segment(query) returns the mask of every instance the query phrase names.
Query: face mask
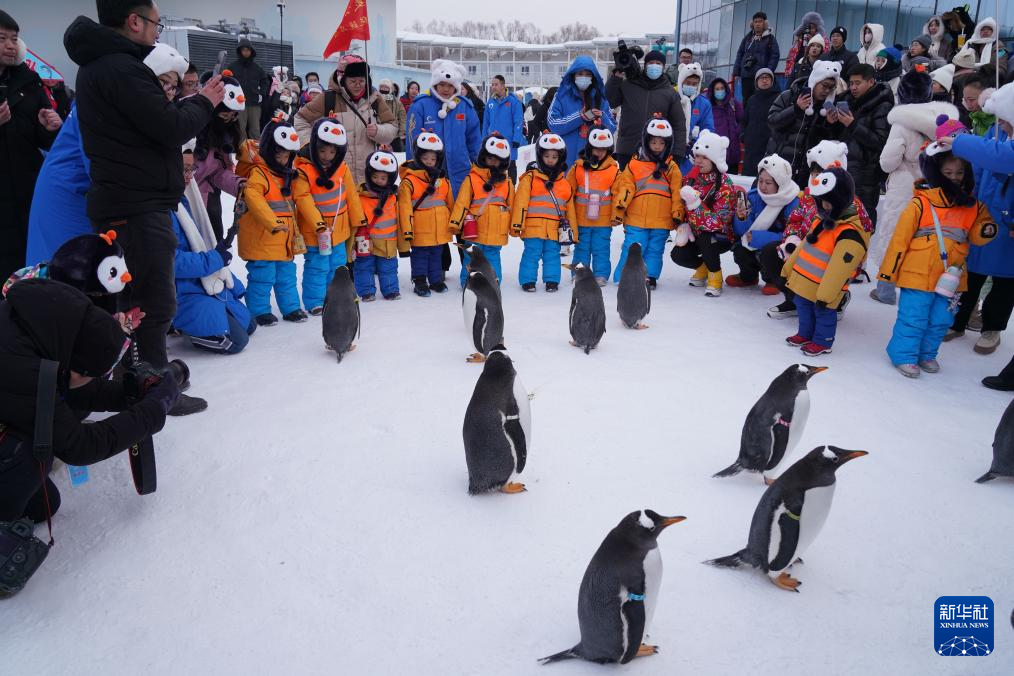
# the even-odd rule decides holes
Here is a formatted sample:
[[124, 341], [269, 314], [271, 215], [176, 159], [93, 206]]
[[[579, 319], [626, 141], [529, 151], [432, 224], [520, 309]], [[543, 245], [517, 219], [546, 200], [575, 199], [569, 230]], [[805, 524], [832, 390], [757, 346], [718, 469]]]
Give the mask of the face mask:
[[657, 79], [662, 75], [663, 71], [663, 67], [661, 64], [654, 63], [647, 65], [645, 70], [647, 77], [652, 80]]
[[576, 86], [579, 90], [584, 91], [588, 89], [591, 85], [592, 81], [592, 77], [588, 76], [575, 76], [574, 81]]
[[724, 90], [717, 90], [714, 92], [714, 96], [716, 100], [721, 101], [725, 99], [726, 97], [726, 91]]
[[689, 98], [693, 98], [697, 96], [699, 89], [697, 86], [683, 84], [681, 88], [682, 93]]

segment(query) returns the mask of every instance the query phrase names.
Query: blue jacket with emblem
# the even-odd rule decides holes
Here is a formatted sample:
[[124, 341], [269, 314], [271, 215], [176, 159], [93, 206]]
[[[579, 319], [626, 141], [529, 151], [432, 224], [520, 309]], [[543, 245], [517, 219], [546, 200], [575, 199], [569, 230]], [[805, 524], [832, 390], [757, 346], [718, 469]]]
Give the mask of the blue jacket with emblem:
[[409, 108], [406, 124], [406, 160], [412, 160], [415, 139], [423, 129], [432, 130], [443, 140], [447, 175], [456, 196], [459, 187], [469, 173], [472, 163], [476, 161], [481, 146], [482, 136], [479, 119], [470, 101], [462, 96], [455, 97], [458, 106], [448, 111], [446, 117], [441, 119], [437, 113], [443, 108], [443, 102], [428, 91], [417, 96]]
[[[609, 103], [605, 97], [605, 86], [594, 61], [588, 56], [582, 55], [575, 58], [565, 73], [547, 115], [548, 129], [564, 138], [567, 149], [567, 164], [572, 167], [585, 147], [589, 128], [589, 123], [582, 118], [582, 114], [585, 110], [598, 109], [602, 111], [602, 125], [612, 132], [616, 131], [617, 126], [611, 112]], [[592, 84], [584, 93], [579, 90], [574, 81], [575, 73], [581, 70], [589, 70], [592, 74]]]
[[[680, 166], [681, 171], [685, 174], [689, 172], [693, 164], [693, 157], [692, 148], [702, 130], [706, 129], [717, 133], [711, 103], [707, 96], [699, 93], [695, 98], [689, 101], [689, 117], [687, 127], [688, 133], [687, 154], [683, 162]], [[685, 102], [687, 97], [680, 96]]]
[[517, 148], [525, 143], [525, 139], [523, 126], [524, 120], [522, 102], [513, 94], [509, 92], [500, 100], [492, 97], [485, 103], [485, 111], [482, 122], [482, 138], [495, 131], [499, 133], [511, 143], [511, 159], [516, 161], [517, 153]]
[[999, 127], [993, 127], [984, 138], [965, 133], [955, 138], [953, 148], [955, 154], [971, 162], [974, 170], [976, 198], [987, 206], [999, 229], [997, 236], [984, 246], [971, 246], [967, 259], [968, 270], [979, 274], [1014, 279], [1014, 194], [1014, 143]]
[[[193, 251], [175, 213], [169, 212], [178, 242], [175, 260], [175, 282], [177, 301], [177, 312], [173, 322], [174, 326], [186, 335], [200, 337], [221, 336], [229, 331], [227, 313], [231, 315], [244, 327], [250, 324], [251, 316], [245, 304], [240, 300], [246, 292], [241, 282], [234, 277], [233, 289], [226, 287], [216, 296], [208, 295], [200, 279], [223, 268], [222, 256], [215, 250], [199, 253]], [[186, 197], [180, 201], [190, 211]]]
[[28, 242], [26, 254], [26, 264], [30, 266], [50, 260], [55, 252], [63, 243], [76, 236], [95, 232], [86, 213], [86, 196], [91, 182], [89, 176], [89, 163], [83, 151], [77, 112], [75, 103], [71, 110], [50, 150], [47, 154], [39, 174], [29, 216]]

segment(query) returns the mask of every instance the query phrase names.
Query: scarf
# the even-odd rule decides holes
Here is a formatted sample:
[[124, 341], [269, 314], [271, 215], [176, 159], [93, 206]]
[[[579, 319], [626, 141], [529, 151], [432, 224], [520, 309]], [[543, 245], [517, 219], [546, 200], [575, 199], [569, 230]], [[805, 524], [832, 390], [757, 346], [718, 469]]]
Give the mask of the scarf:
[[[778, 191], [772, 195], [763, 194], [758, 189], [758, 193], [765, 205], [764, 209], [756, 217], [750, 227], [749, 231], [767, 231], [775, 222], [785, 207], [798, 197], [799, 188], [793, 181], [788, 180], [785, 185], [780, 185]], [[748, 243], [745, 234], [742, 239], [743, 245], [749, 249], [754, 250]]]
[[[184, 194], [194, 214], [193, 218], [182, 202], [178, 203], [175, 213], [185, 236], [192, 251], [196, 253], [203, 253], [214, 250], [214, 246], [217, 242], [206, 209], [195, 181], [191, 180], [187, 183]], [[227, 267], [201, 278], [201, 282], [207, 294], [211, 296], [216, 296], [222, 292], [224, 288], [232, 289], [234, 285], [233, 276]]]

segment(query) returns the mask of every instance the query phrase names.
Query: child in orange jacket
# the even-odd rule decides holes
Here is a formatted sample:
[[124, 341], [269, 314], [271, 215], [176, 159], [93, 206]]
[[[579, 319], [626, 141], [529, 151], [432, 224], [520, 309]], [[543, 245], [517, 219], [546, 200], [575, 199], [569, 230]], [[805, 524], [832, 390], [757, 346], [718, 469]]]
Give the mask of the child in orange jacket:
[[309, 157], [297, 156], [294, 167], [301, 173], [292, 186], [296, 197], [298, 224], [306, 245], [302, 278], [303, 303], [311, 315], [322, 315], [325, 295], [336, 269], [348, 263], [347, 243], [351, 240], [351, 231], [366, 224], [351, 170], [344, 162], [347, 146], [347, 132], [334, 118], [324, 117], [313, 125], [310, 141], [304, 150]]
[[265, 127], [255, 154], [253, 144], [248, 144], [242, 167], [247, 179], [243, 192], [247, 212], [240, 217], [238, 235], [238, 254], [246, 261], [248, 273], [246, 303], [259, 326], [275, 325], [279, 319], [271, 312], [270, 295], [273, 288], [279, 309], [285, 321], [302, 322], [308, 317], [301, 308], [297, 287], [294, 253], [298, 253], [296, 214], [292, 184], [299, 174], [292, 167], [293, 159], [299, 148], [298, 136], [293, 128], [283, 121], [275, 119]]
[[914, 197], [902, 213], [884, 257], [878, 279], [893, 283], [901, 289], [896, 322], [886, 350], [895, 368], [906, 377], [915, 378], [922, 372], [935, 373], [940, 369], [936, 356], [944, 336], [952, 322], [958, 294], [967, 288], [966, 258], [971, 244], [982, 247], [997, 235], [997, 227], [986, 206], [973, 197], [974, 178], [968, 162], [932, 144], [919, 157], [924, 180], [916, 185]]
[[680, 194], [682, 175], [676, 162], [672, 159], [673, 131], [671, 123], [657, 115], [646, 124], [641, 146], [636, 157], [632, 157], [617, 180], [616, 199], [613, 205], [613, 224], [623, 223], [625, 235], [621, 254], [613, 276], [614, 282], [618, 283], [629, 247], [637, 241], [641, 246], [649, 277], [648, 284], [654, 290], [661, 272], [664, 248], [670, 232], [684, 217], [684, 206]]
[[411, 160], [402, 165], [401, 182], [398, 194], [399, 222], [404, 238], [411, 239], [411, 273], [415, 294], [421, 297], [429, 297], [432, 290], [442, 294], [447, 291], [442, 263], [442, 255], [445, 245], [451, 241], [450, 213], [454, 203], [450, 182], [444, 174], [444, 145], [442, 139], [432, 131], [423, 130], [416, 138]]
[[612, 156], [614, 144], [613, 134], [606, 127], [596, 127], [589, 132], [587, 144], [568, 174], [568, 181], [575, 192], [575, 209], [580, 240], [574, 248], [573, 264], [581, 263], [591, 268], [599, 285], [604, 286], [608, 281], [611, 271], [610, 248], [613, 223], [613, 199], [620, 167]]
[[519, 280], [524, 291], [534, 293], [541, 260], [543, 281], [547, 292], [558, 291], [561, 274], [561, 245], [579, 240], [576, 228], [577, 219], [574, 206], [574, 189], [566, 179], [566, 147], [562, 137], [554, 133], [543, 133], [536, 142], [536, 162], [520, 177], [514, 202], [511, 223], [511, 235], [523, 238], [524, 249], [520, 263]]
[[397, 194], [398, 161], [391, 152], [377, 151], [370, 155], [366, 163], [365, 182], [359, 189], [359, 198], [369, 224], [359, 228], [356, 237], [356, 262], [354, 266], [354, 280], [357, 292], [364, 302], [374, 301], [377, 290], [374, 277], [379, 277], [381, 293], [386, 300], [401, 299], [397, 271], [399, 253], [408, 253], [411, 239], [399, 230]]

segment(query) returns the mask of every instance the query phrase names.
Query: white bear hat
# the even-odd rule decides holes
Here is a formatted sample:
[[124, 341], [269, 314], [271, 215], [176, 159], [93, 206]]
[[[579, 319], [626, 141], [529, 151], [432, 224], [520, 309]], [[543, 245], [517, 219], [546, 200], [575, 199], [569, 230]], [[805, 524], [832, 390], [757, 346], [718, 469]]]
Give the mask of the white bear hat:
[[726, 158], [727, 150], [729, 146], [729, 139], [706, 129], [701, 131], [700, 135], [694, 144], [692, 150], [695, 157], [704, 157], [712, 161], [718, 171], [722, 173], [727, 173], [728, 169]]
[[833, 163], [838, 162], [842, 168], [847, 168], [847, 159], [848, 147], [845, 143], [837, 141], [824, 140], [808, 150], [806, 154], [807, 165], [811, 166], [815, 164], [819, 166], [822, 170], [827, 170]]

